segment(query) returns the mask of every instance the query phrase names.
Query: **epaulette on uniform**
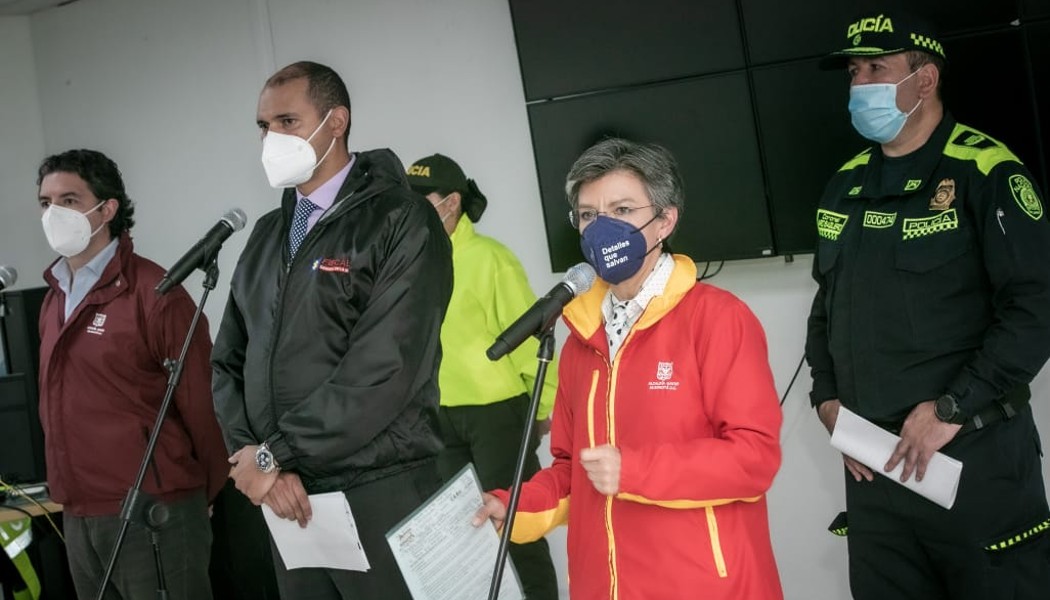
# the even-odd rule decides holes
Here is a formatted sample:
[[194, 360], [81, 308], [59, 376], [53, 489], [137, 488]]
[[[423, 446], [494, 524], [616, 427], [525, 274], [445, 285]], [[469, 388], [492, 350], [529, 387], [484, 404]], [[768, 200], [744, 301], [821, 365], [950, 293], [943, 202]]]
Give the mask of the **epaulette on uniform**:
[[956, 124], [943, 151], [944, 155], [958, 160], [975, 162], [978, 169], [982, 174], [987, 176], [994, 167], [1004, 162], [1011, 162], [1022, 163], [1006, 146], [997, 140], [970, 127], [960, 124]]

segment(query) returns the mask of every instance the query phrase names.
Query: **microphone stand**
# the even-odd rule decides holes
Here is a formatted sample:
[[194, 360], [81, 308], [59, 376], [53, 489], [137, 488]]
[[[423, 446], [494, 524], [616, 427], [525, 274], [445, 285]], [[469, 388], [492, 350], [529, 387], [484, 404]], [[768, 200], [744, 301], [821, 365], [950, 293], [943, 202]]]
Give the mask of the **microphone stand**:
[[555, 319], [550, 319], [550, 322], [541, 333], [537, 334], [540, 344], [537, 352], [538, 366], [525, 426], [523, 433], [515, 470], [507, 510], [507, 516], [504, 523], [489, 592], [488, 600], [496, 600], [498, 597], [506, 560], [509, 549], [510, 535], [514, 524], [516, 511], [523, 481], [525, 464], [529, 450], [529, 443], [531, 439], [547, 369], [553, 358], [555, 345], [554, 332]]
[[114, 570], [130, 524], [134, 522], [145, 526], [150, 532], [157, 577], [157, 600], [167, 600], [168, 596], [159, 546], [159, 532], [167, 522], [169, 511], [167, 506], [156, 501], [141, 489], [148, 469], [154, 456], [155, 448], [175, 390], [181, 377], [185, 359], [209, 294], [216, 286], [219, 274], [216, 255], [212, 255], [206, 262], [203, 294], [197, 307], [183, 344], [178, 360], [166, 359], [165, 366], [169, 372], [166, 391], [147, 444], [145, 452], [133, 485], [124, 499], [120, 516], [122, 523], [106, 571], [95, 600], [103, 600]]

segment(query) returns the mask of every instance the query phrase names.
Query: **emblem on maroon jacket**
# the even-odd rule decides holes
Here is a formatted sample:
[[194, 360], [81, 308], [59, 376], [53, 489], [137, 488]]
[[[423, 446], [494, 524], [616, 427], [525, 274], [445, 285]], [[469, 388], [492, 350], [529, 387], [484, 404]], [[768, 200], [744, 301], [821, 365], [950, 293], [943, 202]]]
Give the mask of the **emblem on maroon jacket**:
[[88, 334], [101, 335], [105, 332], [104, 326], [107, 316], [101, 313], [96, 313], [91, 324], [87, 329]]
[[930, 199], [929, 208], [931, 210], [942, 211], [947, 210], [955, 199], [955, 183], [953, 179], [944, 179], [938, 184], [934, 196]]
[[312, 265], [312, 269], [316, 271], [333, 272], [346, 274], [350, 272], [350, 260], [347, 258], [317, 258]]

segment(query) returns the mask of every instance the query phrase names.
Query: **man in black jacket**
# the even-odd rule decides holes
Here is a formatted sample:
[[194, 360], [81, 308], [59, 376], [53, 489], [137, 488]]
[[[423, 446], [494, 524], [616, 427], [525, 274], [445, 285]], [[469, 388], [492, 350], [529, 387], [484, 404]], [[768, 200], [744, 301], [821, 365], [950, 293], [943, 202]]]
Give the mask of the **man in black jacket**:
[[272, 187], [285, 188], [281, 207], [260, 218], [239, 260], [213, 354], [215, 407], [231, 453], [232, 477], [246, 497], [305, 527], [311, 516], [309, 494], [342, 491], [350, 504], [370, 567], [368, 572], [327, 569], [286, 569], [278, 551], [273, 552], [282, 598], [411, 598], [383, 535], [441, 485], [433, 460], [440, 447], [435, 418], [438, 405], [437, 371], [441, 353], [439, 334], [452, 286], [451, 249], [433, 208], [409, 190], [400, 160], [388, 149], [350, 154], [346, 143], [351, 117], [348, 91], [339, 76], [327, 66], [302, 61], [283, 68], [268, 79], [259, 98], [257, 122], [263, 134], [262, 161]]
[[[846, 28], [846, 48], [825, 58], [824, 66], [846, 68], [850, 78], [850, 111], [855, 129], [876, 144], [846, 163], [831, 179], [817, 211], [818, 244], [813, 273], [819, 286], [810, 315], [806, 354], [814, 379], [811, 399], [824, 426], [833, 431], [841, 406], [901, 437], [887, 463], [874, 470], [845, 456], [850, 584], [855, 599], [1044, 599], [1050, 589], [1050, 519], [1040, 463], [1040, 442], [1029, 403], [1029, 384], [1050, 356], [1050, 227], [1030, 172], [1006, 146], [975, 129], [956, 122], [943, 106], [938, 86], [947, 56], [929, 25], [899, 12], [861, 18]], [[963, 462], [955, 505], [948, 511], [875, 472], [886, 474], [903, 464], [899, 480], [923, 479], [930, 458], [937, 450]]]

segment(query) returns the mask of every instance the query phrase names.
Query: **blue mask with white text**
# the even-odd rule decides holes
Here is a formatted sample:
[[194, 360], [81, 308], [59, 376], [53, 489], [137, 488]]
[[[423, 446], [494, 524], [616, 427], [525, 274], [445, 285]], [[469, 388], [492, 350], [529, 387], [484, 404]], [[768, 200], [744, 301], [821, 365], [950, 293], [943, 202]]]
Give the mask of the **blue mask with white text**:
[[600, 278], [610, 284], [615, 285], [627, 280], [639, 271], [648, 252], [646, 239], [640, 230], [653, 221], [638, 228], [627, 222], [602, 215], [598, 215], [593, 222], [584, 229], [581, 235], [581, 249], [585, 259], [596, 271]]

